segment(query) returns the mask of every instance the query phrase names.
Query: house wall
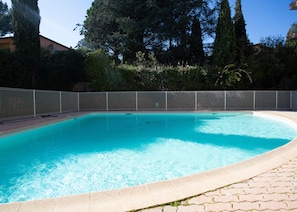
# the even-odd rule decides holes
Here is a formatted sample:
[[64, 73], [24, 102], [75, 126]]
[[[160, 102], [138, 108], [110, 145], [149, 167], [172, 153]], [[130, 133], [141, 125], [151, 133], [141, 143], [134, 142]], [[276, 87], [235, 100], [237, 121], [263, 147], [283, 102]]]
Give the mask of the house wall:
[[[67, 47], [52, 40], [40, 35], [40, 43], [41, 47], [45, 48], [49, 48], [52, 53], [54, 53], [57, 51], [66, 51], [70, 49], [70, 48]], [[11, 51], [15, 51], [15, 46], [13, 41], [13, 37], [7, 37], [3, 38], [0, 38], [0, 48], [3, 49], [10, 49]]]
[[13, 43], [13, 39], [10, 37], [6, 37], [8, 38], [0, 38], [0, 48], [3, 49], [10, 49], [12, 51], [16, 50], [15, 49], [15, 47]]
[[297, 0], [295, 0], [291, 2], [289, 6], [290, 6], [290, 10], [297, 10]]
[[54, 53], [57, 51], [65, 51], [69, 50], [69, 48], [54, 41], [43, 36], [40, 36], [40, 43], [41, 47], [46, 48], [50, 48], [53, 54]]

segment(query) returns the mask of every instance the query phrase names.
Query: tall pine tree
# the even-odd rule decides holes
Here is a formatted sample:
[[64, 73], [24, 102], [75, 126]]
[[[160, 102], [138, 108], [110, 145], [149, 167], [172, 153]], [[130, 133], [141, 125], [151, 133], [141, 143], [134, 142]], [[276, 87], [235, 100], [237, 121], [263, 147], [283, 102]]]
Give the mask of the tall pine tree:
[[249, 43], [246, 32], [246, 28], [245, 27], [246, 25], [242, 11], [241, 0], [236, 0], [235, 14], [234, 19], [234, 24], [236, 40], [236, 62], [239, 64], [245, 62], [245, 59], [248, 55], [248, 49]]
[[233, 23], [232, 22], [230, 8], [228, 0], [222, 0], [221, 2], [218, 21], [216, 29], [216, 35], [214, 43], [213, 57], [214, 63], [217, 66], [222, 68], [229, 64], [233, 64], [235, 60], [236, 46], [234, 27]]
[[40, 19], [38, 4], [38, 0], [12, 0], [13, 30], [14, 28], [14, 43], [16, 47], [16, 53], [18, 57], [18, 61], [20, 62], [19, 66], [22, 70], [24, 77], [24, 82], [23, 87], [32, 88], [36, 86], [36, 77], [38, 73], [40, 62], [40, 40], [39, 33]]

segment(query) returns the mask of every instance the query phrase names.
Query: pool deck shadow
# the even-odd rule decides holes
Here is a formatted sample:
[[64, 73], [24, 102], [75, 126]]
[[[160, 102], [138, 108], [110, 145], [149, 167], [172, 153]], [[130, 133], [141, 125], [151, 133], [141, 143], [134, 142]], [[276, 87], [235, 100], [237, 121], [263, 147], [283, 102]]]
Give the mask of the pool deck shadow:
[[[248, 160], [224, 167], [201, 173], [166, 181], [157, 182], [144, 185], [115, 190], [83, 194], [64, 197], [6, 204], [0, 204], [0, 211], [100, 211], [144, 211], [148, 212], [175, 211], [259, 211], [297, 211], [297, 138], [287, 144], [271, 151]], [[40, 119], [25, 120], [18, 122], [11, 122], [0, 125], [0, 135], [8, 131], [22, 129], [34, 125], [42, 124], [72, 117], [80, 114], [72, 114], [62, 115]], [[261, 111], [260, 114], [267, 114], [288, 119], [297, 124], [297, 113], [291, 112]], [[173, 204], [167, 204], [171, 202], [176, 202]]]

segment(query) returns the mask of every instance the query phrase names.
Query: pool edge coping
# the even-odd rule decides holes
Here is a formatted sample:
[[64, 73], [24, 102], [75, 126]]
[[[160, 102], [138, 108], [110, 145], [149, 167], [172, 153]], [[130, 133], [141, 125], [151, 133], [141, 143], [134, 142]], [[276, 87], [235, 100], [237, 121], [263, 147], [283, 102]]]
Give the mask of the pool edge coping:
[[[297, 147], [297, 137], [288, 143], [278, 148], [250, 159], [237, 163], [208, 171], [179, 178], [142, 185], [114, 190], [88, 193], [56, 198], [31, 201], [2, 204], [0, 204], [0, 209], [7, 211], [23, 211], [32, 210], [37, 211], [43, 209], [52, 211], [57, 210], [105, 211], [130, 211], [164, 204], [175, 201], [189, 198], [213, 190], [250, 179], [261, 174], [278, 167], [296, 157]], [[285, 112], [273, 111], [252, 112], [257, 113], [285, 118], [297, 123], [297, 115], [295, 119], [281, 114]]]

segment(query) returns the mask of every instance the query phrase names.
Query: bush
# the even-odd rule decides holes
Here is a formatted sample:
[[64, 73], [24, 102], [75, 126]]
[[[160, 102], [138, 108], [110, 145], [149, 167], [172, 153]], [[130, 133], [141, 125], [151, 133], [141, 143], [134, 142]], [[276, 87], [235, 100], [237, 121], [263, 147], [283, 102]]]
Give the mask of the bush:
[[88, 78], [92, 83], [93, 87], [96, 91], [117, 90], [119, 89], [120, 81], [121, 83], [121, 78], [117, 70], [114, 65], [111, 62], [108, 55], [105, 54], [103, 50], [99, 49], [90, 53], [88, 53], [86, 59], [84, 63], [84, 69], [86, 73]]

